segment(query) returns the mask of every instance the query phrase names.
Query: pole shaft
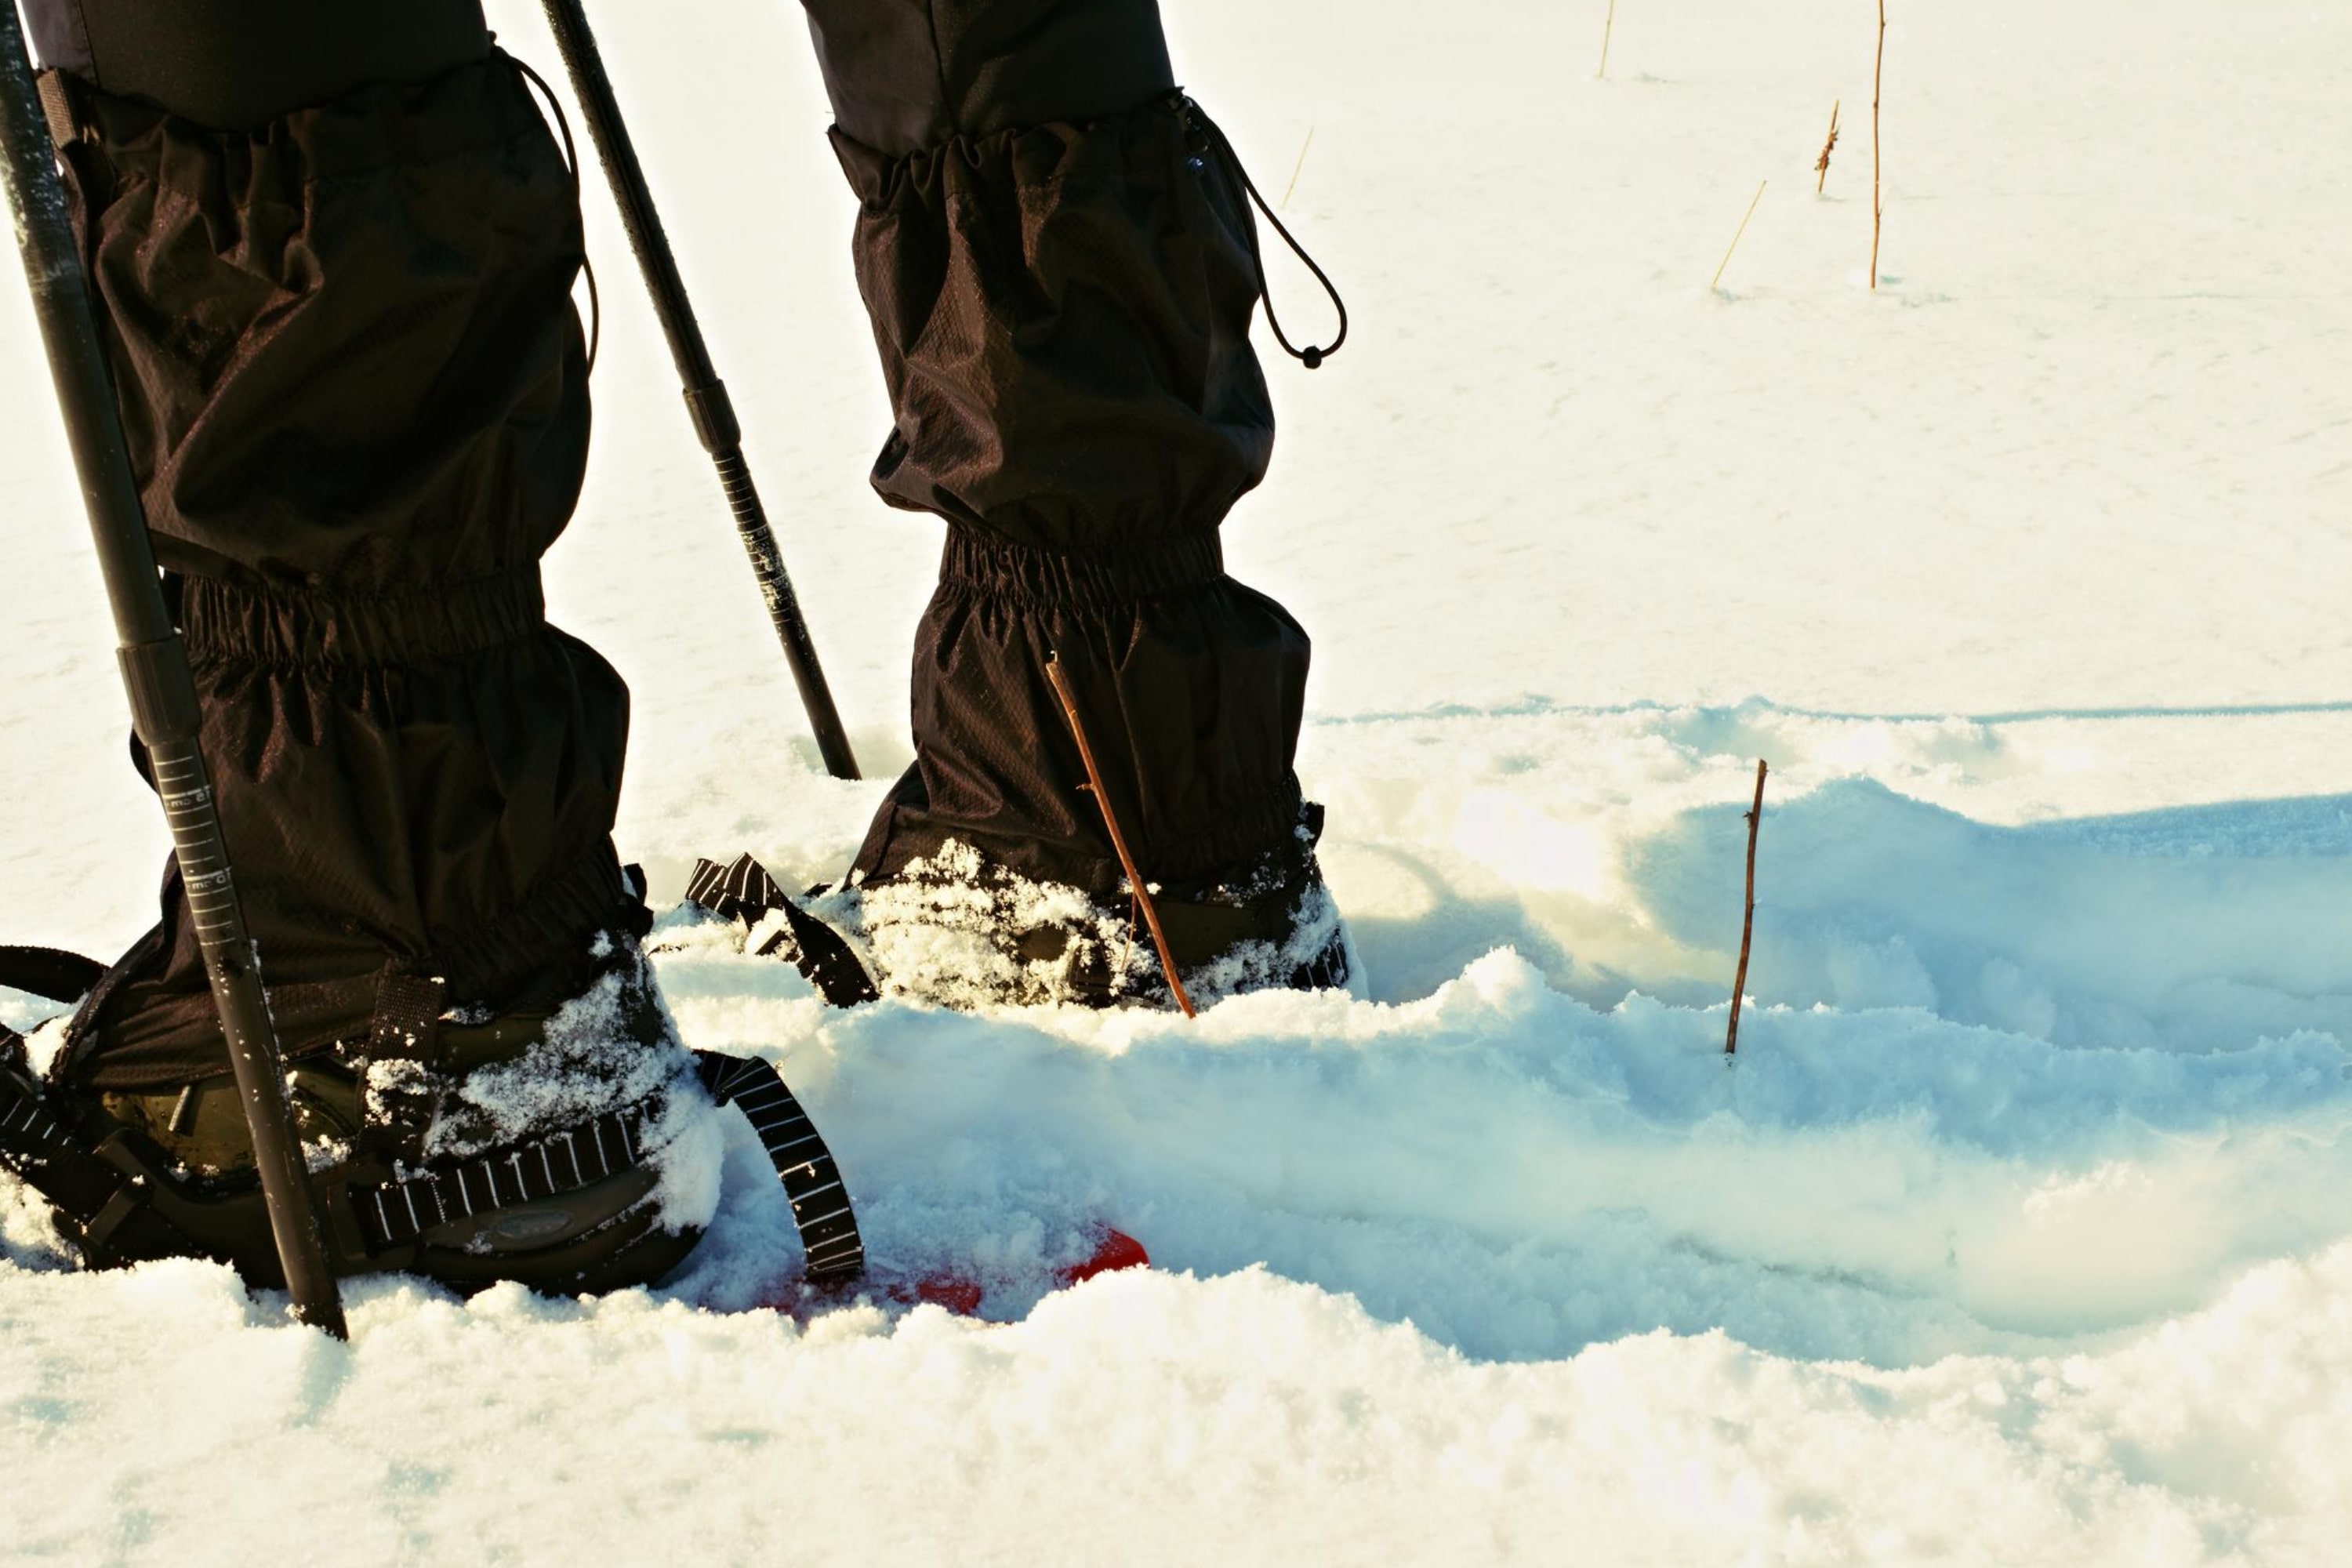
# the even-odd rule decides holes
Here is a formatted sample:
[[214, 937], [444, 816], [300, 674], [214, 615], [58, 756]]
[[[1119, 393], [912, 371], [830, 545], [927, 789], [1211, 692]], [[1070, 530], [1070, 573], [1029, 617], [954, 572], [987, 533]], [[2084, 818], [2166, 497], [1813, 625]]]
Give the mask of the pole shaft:
[[784, 651], [825, 766], [837, 779], [861, 776], [772, 531], [741, 452], [740, 428], [723, 384], [718, 377], [580, 0], [545, 0], [545, 12], [672, 355], [698, 436], [716, 468], [771, 620]]
[[247, 1121], [278, 1254], [299, 1320], [347, 1338], [339, 1291], [324, 1248], [253, 942], [243, 916], [198, 736], [201, 714], [184, 646], [169, 616], [44, 117], [40, 112], [16, 5], [0, 3], [0, 157], [16, 214], [24, 264], [121, 645], [119, 656], [136, 732], [147, 750]]

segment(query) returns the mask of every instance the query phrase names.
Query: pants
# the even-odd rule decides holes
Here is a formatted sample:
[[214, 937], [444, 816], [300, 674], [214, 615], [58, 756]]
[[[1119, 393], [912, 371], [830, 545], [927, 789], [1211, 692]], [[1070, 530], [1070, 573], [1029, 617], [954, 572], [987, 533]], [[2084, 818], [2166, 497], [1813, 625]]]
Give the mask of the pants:
[[[546, 624], [536, 568], [575, 505], [590, 427], [582, 339], [569, 294], [583, 256], [576, 188], [536, 108], [467, 0], [30, 0], [31, 32], [45, 60], [77, 78], [68, 176], [157, 554], [176, 585], [225, 824], [290, 1056], [364, 1032], [383, 976], [434, 974], [460, 1006], [540, 1006], [583, 984], [599, 934], [644, 925], [610, 843], [627, 725], [627, 689], [595, 652]], [[1250, 217], [1170, 70], [1154, 0], [809, 0], [808, 16], [837, 120], [832, 141], [859, 204], [854, 257], [896, 416], [872, 476], [884, 500], [946, 520], [942, 581], [916, 634], [912, 718], [918, 758], [877, 816], [853, 873], [877, 886], [964, 845], [992, 867], [1114, 900], [1121, 874], [1044, 667], [1056, 657], [1076, 691], [1116, 812], [1145, 875], [1181, 905], [1300, 885], [1313, 841], [1291, 763], [1302, 712], [1308, 641], [1282, 607], [1223, 574], [1218, 525], [1266, 469], [1274, 421], [1247, 330], [1257, 296]], [[144, 1090], [226, 1069], [184, 899], [167, 879], [163, 922], [79, 1034], [71, 1071], [90, 1088]], [[1248, 924], [1193, 922], [1222, 942]]]
[[1228, 510], [1265, 475], [1275, 422], [1247, 330], [1258, 293], [1247, 208], [1211, 151], [1197, 109], [1175, 90], [1154, 0], [809, 0], [807, 7], [836, 119], [832, 141], [861, 206], [852, 244], [897, 419], [872, 471], [875, 488], [890, 505], [936, 512], [949, 523], [940, 584], [918, 629], [912, 677], [917, 760], [875, 822], [856, 865], [867, 879], [887, 879], [953, 838], [1024, 874], [1111, 896], [1121, 878], [1066, 723], [1041, 671], [1056, 654], [1084, 712], [1112, 805], [1150, 880], [1199, 887], [1294, 849], [1304, 809], [1291, 764], [1303, 710], [1307, 637], [1280, 605], [1223, 575], [1218, 530]]
[[[131, 75], [140, 97], [75, 83], [66, 175], [157, 558], [168, 574], [204, 708], [203, 743], [286, 1049], [295, 1058], [367, 1032], [381, 977], [394, 972], [446, 979], [452, 1004], [497, 1009], [551, 1005], [587, 983], [596, 934], [643, 924], [610, 840], [627, 730], [627, 689], [604, 660], [545, 621], [538, 561], [569, 521], [583, 475], [590, 421], [583, 336], [569, 297], [583, 255], [575, 184], [533, 100], [467, 1], [459, 25], [419, 29], [464, 57], [425, 60], [429, 76], [351, 85], [330, 37], [312, 62], [289, 47], [259, 79], [300, 100], [253, 131], [215, 132], [154, 101], [155, 91], [226, 106], [240, 78], [205, 74], [229, 57], [230, 5], [50, 4], [34, 6], [37, 37], [88, 38], [109, 87], [110, 39], [140, 37], [139, 70], [181, 68], [195, 77]], [[69, 1071], [88, 1088], [140, 1090], [213, 1076], [227, 1065], [184, 898], [167, 876], [161, 925], [78, 1028]], [[401, 18], [456, 11], [448, 0], [402, 0]], [[350, 20], [375, 13], [349, 4], [320, 7]]]

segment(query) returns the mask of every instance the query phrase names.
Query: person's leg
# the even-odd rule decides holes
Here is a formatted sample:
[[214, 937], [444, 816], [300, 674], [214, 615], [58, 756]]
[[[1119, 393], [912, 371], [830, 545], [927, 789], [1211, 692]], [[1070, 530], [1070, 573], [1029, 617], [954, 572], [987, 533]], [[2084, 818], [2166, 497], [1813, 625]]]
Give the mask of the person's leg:
[[[158, 559], [170, 575], [205, 709], [204, 750], [310, 1131], [394, 1163], [455, 1159], [636, 1107], [640, 1141], [665, 1141], [664, 1108], [705, 1104], [635, 943], [647, 917], [610, 843], [627, 726], [627, 689], [602, 658], [544, 620], [538, 560], [566, 526], [580, 490], [590, 426], [583, 338], [570, 296], [583, 254], [575, 181], [514, 64], [493, 51], [476, 0], [35, 0], [34, 34], [71, 71], [68, 183]], [[161, 930], [117, 967], [79, 1017], [58, 1076], [185, 1163], [234, 1174], [243, 1128], [183, 891], [167, 879]], [[583, 1252], [573, 1234], [541, 1262], [467, 1230], [399, 1255], [427, 1272], [602, 1285], [644, 1276], [683, 1250], [659, 1209], [625, 1182], [603, 1194], [626, 1221]]]
[[912, 716], [917, 758], [872, 826], [845, 899], [886, 984], [956, 1001], [1167, 995], [1045, 665], [1058, 658], [1105, 775], [1107, 799], [1156, 899], [1188, 988], [1209, 994], [1261, 985], [1339, 984], [1347, 973], [1338, 920], [1315, 867], [1318, 810], [1304, 802], [1292, 768], [1308, 659], [1308, 637], [1279, 605], [1223, 574], [1217, 531], [1229, 508], [1263, 477], [1272, 447], [1273, 413], [1247, 332], [1259, 292], [1247, 209], [1197, 110], [1175, 89], [1154, 0], [804, 0], [835, 117], [833, 142], [860, 203], [853, 251], [896, 416], [872, 479], [890, 505], [938, 513], [949, 524], [941, 583], [916, 636]]

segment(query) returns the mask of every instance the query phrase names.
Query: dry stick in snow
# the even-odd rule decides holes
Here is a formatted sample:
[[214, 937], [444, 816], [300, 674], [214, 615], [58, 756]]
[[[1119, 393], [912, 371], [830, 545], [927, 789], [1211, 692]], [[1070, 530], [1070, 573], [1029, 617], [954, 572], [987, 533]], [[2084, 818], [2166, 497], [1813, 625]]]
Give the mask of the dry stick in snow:
[[1874, 292], [1877, 286], [1883, 206], [1881, 192], [1880, 102], [1883, 76], [1884, 45], [1886, 27], [1885, 0], [1878, 0], [1878, 27], [1872, 112], [1873, 154], [1873, 195], [1874, 218], [1870, 273], [1870, 288]]
[[1710, 282], [1710, 291], [1719, 285], [1720, 279], [1738, 244], [1769, 182], [1760, 182], [1758, 191], [1742, 220], [1726, 254]]
[[1070, 725], [1088, 782], [1085, 787], [1094, 795], [1133, 896], [1147, 922], [1174, 1000], [1188, 1019], [1197, 1015], [1182, 985], [1150, 890], [1137, 868], [1108, 798], [1072, 692], [1059, 666], [1057, 655], [1050, 654], [1044, 669]]
[[1754, 803], [1745, 818], [1748, 826], [1745, 908], [1743, 931], [1725, 1050], [1727, 1056], [1734, 1055], [1748, 966], [1753, 928], [1757, 847], [1768, 768], [1764, 760], [1759, 759], [1757, 771]]
[[1311, 125], [1302, 144], [1302, 148], [1294, 167], [1294, 172], [1277, 205], [1286, 210], [1287, 204], [1296, 187], [1312, 141], [1314, 129]]
[[1613, 28], [1614, 0], [1609, 0], [1604, 25], [1604, 37], [1599, 68], [1596, 72], [1596, 78], [1605, 78], [1607, 61], [1612, 33]]
[[1843, 100], [1833, 101], [1832, 116], [1826, 141], [1815, 165], [1817, 172], [1817, 195], [1823, 194], [1826, 174], [1830, 166], [1832, 153], [1839, 138], [1839, 113]]

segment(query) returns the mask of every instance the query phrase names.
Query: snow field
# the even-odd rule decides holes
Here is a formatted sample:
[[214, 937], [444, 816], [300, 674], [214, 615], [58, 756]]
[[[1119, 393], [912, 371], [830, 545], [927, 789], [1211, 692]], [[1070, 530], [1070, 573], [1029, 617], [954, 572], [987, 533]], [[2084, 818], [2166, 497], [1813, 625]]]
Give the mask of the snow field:
[[[2296, 890], [2341, 858], [2345, 803], [2155, 810], [1998, 827], [1893, 794], [1882, 778], [1963, 800], [2050, 726], [1835, 721], [1750, 709], [1431, 716], [1318, 727], [1315, 744], [1361, 799], [1331, 863], [1372, 960], [1371, 994], [1236, 998], [1199, 1020], [1043, 1009], [982, 1019], [897, 1004], [833, 1014], [788, 967], [729, 952], [714, 928], [674, 928], [660, 977], [689, 1039], [777, 1058], [850, 1171], [877, 1259], [952, 1259], [992, 1287], [984, 1331], [927, 1309], [779, 1318], [795, 1254], [787, 1216], [754, 1144], [734, 1127], [717, 1226], [687, 1271], [656, 1297], [558, 1305], [504, 1292], [464, 1308], [414, 1284], [359, 1286], [357, 1349], [296, 1351], [212, 1268], [143, 1269], [139, 1283], [50, 1274], [28, 1215], [11, 1222], [6, 1376], [27, 1458], [70, 1451], [110, 1388], [186, 1353], [226, 1359], [260, 1405], [207, 1409], [200, 1378], [162, 1426], [215, 1447], [250, 1436], [293, 1468], [358, 1465], [365, 1519], [341, 1561], [424, 1560], [688, 1539], [718, 1560], [887, 1552], [963, 1561], [1361, 1557], [1386, 1542], [1408, 1560], [1557, 1561], [1563, 1541], [1605, 1562], [2308, 1562], [2346, 1501], [2327, 1451], [2346, 1435], [2352, 1079], [2326, 1021], [2352, 980], [2343, 915]], [[1736, 925], [1739, 756], [1757, 745], [1783, 759], [1764, 833], [1757, 995], [1736, 1066], [1722, 1061], [1720, 985]], [[2226, 1038], [2063, 1039], [2073, 1010], [2113, 1025], [2140, 952], [2183, 991], [2232, 994], [2278, 1026]], [[1032, 1309], [1038, 1275], [1101, 1215], [1146, 1237], [1163, 1274], [1099, 1281]], [[2043, 1005], [2005, 1023], [1948, 1016], [1982, 999], [1948, 980], [2000, 963]], [[2167, 936], [2169, 903], [2235, 889], [2222, 930], [2270, 935], [2200, 949]], [[1901, 952], [1937, 1004], [1854, 1001], [1860, 953]], [[1618, 970], [1567, 960], [1589, 893], [1633, 932]], [[113, 1495], [175, 1519], [168, 1465], [143, 1448], [118, 1460]], [[1958, 832], [2003, 871], [1965, 899], [1937, 900]], [[2077, 954], [2047, 942], [2052, 889], [2107, 916]], [[543, 1501], [491, 1500], [508, 1465], [566, 1477]], [[283, 1527], [259, 1481], [236, 1503], [240, 1543]], [[57, 1542], [100, 1539], [108, 1503], [55, 1521]], [[2120, 721], [2081, 721], [2065, 746], [2095, 759]], [[1529, 756], [1589, 756], [1573, 792]], [[1671, 1005], [1650, 991], [1670, 971], [1692, 996]], [[1799, 850], [1807, 834], [1847, 843], [1843, 858]]]
[[[1050, 1300], [1024, 1323], [984, 1329], [924, 1307], [892, 1327], [877, 1311], [835, 1313], [805, 1330], [771, 1312], [716, 1316], [631, 1293], [599, 1303], [552, 1303], [501, 1289], [462, 1310], [411, 1284], [356, 1289], [353, 1348], [271, 1327], [219, 1271], [173, 1264], [94, 1282], [37, 1275], [8, 1291], [0, 1363], [15, 1388], [12, 1494], [44, 1502], [18, 1516], [9, 1546], [22, 1559], [245, 1562], [262, 1552], [341, 1562], [562, 1561], [1596, 1561], [1628, 1563], [1921, 1562], [2196, 1563], [2329, 1560], [2342, 1508], [2352, 1247], [2250, 1275], [2216, 1308], [2107, 1356], [1958, 1359], [1904, 1373], [1779, 1359], [1717, 1335], [1639, 1335], [1543, 1365], [1476, 1364], [1336, 1297], [1255, 1270], [1199, 1282], [1159, 1273], [1108, 1277]], [[91, 1448], [67, 1435], [138, 1409], [138, 1438]], [[122, 1335], [112, 1354], [85, 1360], [92, 1309]], [[336, 1498], [331, 1532], [290, 1499]]]
[[[213, 1268], [67, 1275], [19, 1189], [0, 1183], [0, 1556], [34, 1561], [694, 1561], [2334, 1563], [2352, 1526], [2352, 703], [2345, 700], [2352, 407], [2343, 287], [2352, 13], [2298, 3], [1890, 5], [1885, 276], [1866, 290], [1870, 9], [1831, 0], [1620, 0], [1609, 80], [1591, 81], [1601, 5], [1168, 3], [1180, 73], [1276, 196], [1313, 131], [1286, 216], [1347, 291], [1355, 332], [1323, 372], [1270, 371], [1286, 424], [1273, 475], [1226, 530], [1234, 572], [1296, 610], [1318, 642], [1300, 772], [1331, 813], [1324, 861], [1367, 965], [1365, 997], [1243, 997], [1202, 1018], [822, 1009], [792, 971], [682, 937], [657, 970], [689, 1040], [778, 1059], [842, 1158], [878, 1259], [950, 1258], [992, 1283], [987, 1326], [927, 1310], [776, 1313], [797, 1253], [772, 1174], [732, 1121], [711, 1237], [665, 1289], [583, 1304], [360, 1283], [349, 1349], [292, 1331]], [[596, 20], [870, 781], [904, 765], [905, 639], [930, 583], [937, 525], [881, 510], [861, 481], [887, 421], [845, 261], [848, 207], [789, 5], [600, 10]], [[837, 875], [884, 786], [823, 779], [606, 205], [590, 197], [607, 319], [590, 490], [549, 572], [556, 619], [612, 656], [638, 695], [622, 847], [674, 899], [695, 856], [752, 850], [790, 887]], [[121, 704], [68, 469], [31, 398], [8, 430], [0, 679], [0, 937], [119, 952], [151, 919], [162, 824], [121, 752]], [[1755, 758], [1772, 761], [1742, 1058], [1719, 1058]], [[1034, 1279], [1102, 1217], [1143, 1237], [1160, 1267], [1034, 1301]], [[1323, 337], [1312, 284], [1271, 257], [1293, 337]], [[4, 306], [11, 384], [40, 384], [27, 313]], [[536, 7], [498, 0], [505, 41], [546, 65]], [[1759, 178], [1771, 184], [1717, 295], [1704, 286]], [[1825, 196], [1810, 172], [1834, 98], [1845, 129]], [[47, 1010], [0, 993], [0, 1020], [28, 1026]]]
[[[1371, 997], [1240, 997], [1192, 1026], [1155, 1016], [1042, 1011], [981, 1019], [900, 1007], [826, 1015], [789, 971], [709, 950], [665, 955], [663, 984], [688, 1037], [719, 1048], [773, 1052], [827, 1127], [878, 1226], [908, 1225], [900, 1249], [919, 1255], [1003, 1234], [1009, 1215], [1060, 1238], [1094, 1213], [1139, 1227], [1163, 1263], [1215, 1271], [1265, 1259], [1481, 1356], [1540, 1357], [1655, 1325], [1729, 1331], [1769, 1350], [1898, 1363], [2147, 1324], [2200, 1303], [2245, 1267], [2352, 1236], [2341, 1205], [2352, 1083], [2336, 1036], [2352, 987], [2352, 915], [2337, 898], [2344, 857], [2215, 852], [2227, 808], [1994, 828], [1892, 794], [1851, 761], [1875, 745], [1879, 773], [1908, 778], [1947, 754], [1967, 726], [1843, 724], [1755, 710], [1350, 722], [1317, 733], [1355, 797], [1336, 807], [1330, 872], [1365, 954]], [[1738, 759], [1705, 749], [1722, 738], [1761, 742], [1786, 765], [1767, 808], [1752, 1011], [1736, 1067], [1720, 1057], [1743, 847]], [[1584, 745], [1635, 766], [1589, 768], [1577, 792], [1525, 757]], [[1973, 734], [1979, 768], [2012, 749], [1997, 725]], [[1452, 731], [1454, 770], [1431, 766], [1423, 742]], [[1585, 960], [1604, 930], [1622, 931], [1608, 964]], [[2306, 807], [2352, 836], [2342, 800]], [[2204, 910], [2226, 941], [2201, 942], [2187, 910]], [[790, 856], [753, 844], [790, 881]]]

